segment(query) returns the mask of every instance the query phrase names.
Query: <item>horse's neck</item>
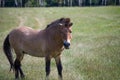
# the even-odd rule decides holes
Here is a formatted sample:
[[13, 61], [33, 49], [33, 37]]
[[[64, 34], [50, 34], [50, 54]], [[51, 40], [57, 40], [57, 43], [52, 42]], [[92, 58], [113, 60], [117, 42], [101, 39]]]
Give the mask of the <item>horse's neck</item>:
[[47, 31], [47, 35], [49, 35], [49, 37], [53, 40], [51, 41], [58, 42], [62, 42], [62, 39], [60, 34], [58, 30], [57, 32], [57, 29], [53, 28], [55, 29], [47, 29], [46, 33]]

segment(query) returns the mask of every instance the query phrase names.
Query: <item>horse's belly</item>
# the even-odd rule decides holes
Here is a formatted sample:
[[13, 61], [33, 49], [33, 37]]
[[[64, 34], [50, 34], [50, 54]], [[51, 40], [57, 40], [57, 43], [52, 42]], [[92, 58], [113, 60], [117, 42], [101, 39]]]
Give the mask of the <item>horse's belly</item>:
[[21, 45], [21, 49], [24, 51], [26, 52], [24, 53], [31, 55], [31, 56], [40, 57], [44, 57], [45, 55], [45, 53], [44, 46], [36, 41], [30, 42], [25, 41], [25, 43], [24, 41]]
[[45, 56], [45, 52], [41, 49], [39, 49], [34, 47], [30, 48], [32, 47], [26, 47], [25, 45], [23, 46], [22, 47], [22, 52], [23, 50], [25, 55], [26, 54], [37, 57], [44, 57]]
[[37, 57], [44, 57], [45, 55], [45, 54], [41, 52], [37, 53], [39, 52], [27, 52], [26, 54]]

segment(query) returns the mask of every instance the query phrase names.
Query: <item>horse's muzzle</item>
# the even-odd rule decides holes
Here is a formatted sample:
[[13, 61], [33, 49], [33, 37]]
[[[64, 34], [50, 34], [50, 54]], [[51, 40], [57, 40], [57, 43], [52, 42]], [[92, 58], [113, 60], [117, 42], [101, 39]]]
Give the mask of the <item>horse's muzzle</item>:
[[69, 49], [70, 47], [70, 43], [66, 41], [64, 41], [64, 44], [63, 44], [65, 48], [65, 49]]

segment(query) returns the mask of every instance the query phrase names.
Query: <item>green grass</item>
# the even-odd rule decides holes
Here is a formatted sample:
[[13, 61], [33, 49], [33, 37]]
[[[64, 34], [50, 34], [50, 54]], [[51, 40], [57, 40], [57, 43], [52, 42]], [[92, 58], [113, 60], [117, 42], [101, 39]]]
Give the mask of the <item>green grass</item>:
[[[9, 32], [10, 31], [18, 26], [23, 25], [29, 26], [35, 29], [44, 29], [46, 26], [48, 24], [54, 20], [63, 17], [70, 17], [74, 24], [72, 30], [73, 37], [72, 41], [71, 48], [70, 50], [64, 50], [63, 55], [62, 53], [63, 74], [63, 79], [66, 80], [120, 80], [120, 7], [118, 6], [116, 7], [110, 6], [106, 7], [89, 7], [91, 8], [86, 7], [78, 8], [80, 7], [62, 8], [0, 8], [0, 80], [13, 80], [14, 78], [14, 73], [9, 72], [9, 64], [3, 52], [2, 47], [2, 46], [4, 39]], [[38, 58], [25, 55], [25, 56], [22, 62], [22, 67], [26, 76], [24, 80], [45, 80], [45, 63], [43, 58]], [[50, 80], [57, 80], [58, 78], [57, 70], [56, 68], [54, 59], [52, 59], [51, 69]]]

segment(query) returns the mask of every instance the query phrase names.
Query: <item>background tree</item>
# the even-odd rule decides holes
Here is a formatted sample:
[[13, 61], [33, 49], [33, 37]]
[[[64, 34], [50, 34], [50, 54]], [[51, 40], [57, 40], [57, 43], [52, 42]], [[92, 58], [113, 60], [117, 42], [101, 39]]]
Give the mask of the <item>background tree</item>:
[[82, 6], [83, 0], [78, 0], [78, 5], [81, 6]]
[[4, 7], [5, 5], [5, 0], [0, 0], [0, 7]]
[[119, 6], [120, 4], [120, 0], [119, 1]]
[[88, 5], [91, 6], [92, 2], [92, 0], [88, 0]]
[[40, 7], [45, 6], [43, 7], [48, 7], [57, 6], [55, 7], [62, 6], [99, 6], [114, 5], [120, 5], [120, 0], [0, 0], [0, 7], [5, 7], [3, 6], [8, 7]]
[[73, 1], [74, 0], [70, 0], [70, 6], [74, 5], [73, 4], [72, 5]]
[[44, 1], [45, 0], [37, 0], [37, 4], [39, 8], [40, 5], [41, 7], [45, 6]]
[[37, 0], [29, 0], [25, 3], [23, 4], [27, 7], [38, 7], [39, 5]]

